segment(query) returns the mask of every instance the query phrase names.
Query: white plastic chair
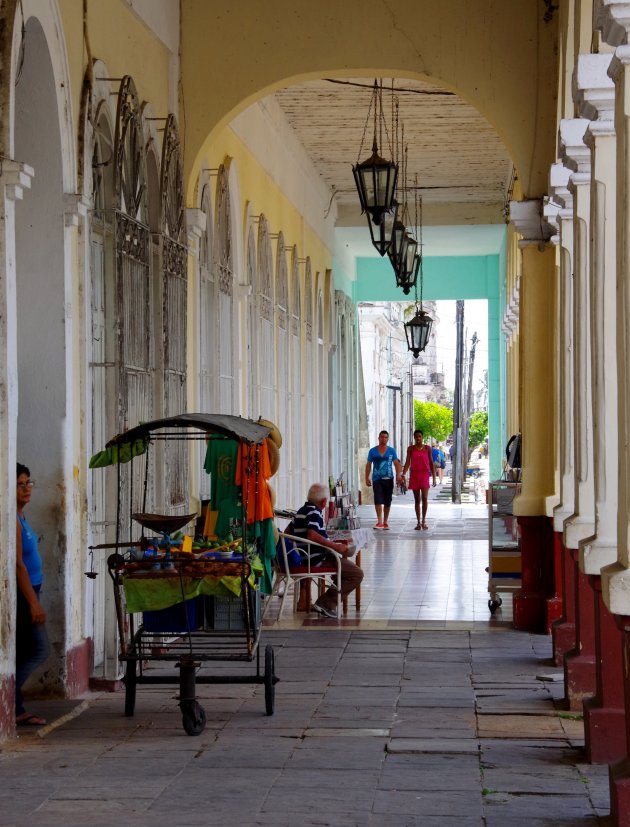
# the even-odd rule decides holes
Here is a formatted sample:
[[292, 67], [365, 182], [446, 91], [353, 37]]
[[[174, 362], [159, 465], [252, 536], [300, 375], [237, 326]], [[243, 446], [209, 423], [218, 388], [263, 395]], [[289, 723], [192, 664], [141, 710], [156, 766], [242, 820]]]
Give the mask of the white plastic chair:
[[[326, 588], [331, 587], [337, 591], [337, 614], [341, 615], [341, 555], [331, 549], [326, 549], [327, 559], [320, 565], [311, 565], [311, 557], [313, 553], [321, 554], [322, 547], [314, 541], [306, 540], [280, 531], [281, 552], [275, 559], [275, 577], [271, 596], [277, 594], [282, 583], [285, 589], [282, 595], [279, 613], [281, 615], [291, 583], [294, 587], [294, 612], [297, 608], [300, 594], [300, 583], [304, 580], [315, 580], [321, 582]], [[303, 559], [303, 564], [298, 566], [289, 566], [288, 554], [293, 548], [294, 543], [299, 546], [300, 555]], [[307, 592], [308, 598], [307, 612], [311, 610], [311, 595], [309, 587]]]

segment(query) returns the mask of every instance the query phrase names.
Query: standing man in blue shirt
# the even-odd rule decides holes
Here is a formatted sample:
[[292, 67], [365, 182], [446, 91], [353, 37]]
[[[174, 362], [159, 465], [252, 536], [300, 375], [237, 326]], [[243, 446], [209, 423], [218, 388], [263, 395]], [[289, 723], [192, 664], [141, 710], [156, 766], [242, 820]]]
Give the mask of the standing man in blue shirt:
[[17, 590], [15, 703], [16, 707], [16, 723], [20, 725], [43, 726], [47, 720], [25, 710], [23, 703], [22, 687], [28, 678], [50, 655], [50, 647], [45, 627], [46, 615], [40, 601], [40, 591], [43, 579], [42, 566], [37, 536], [28, 522], [23, 510], [30, 502], [34, 482], [30, 477], [30, 470], [25, 466], [17, 462], [17, 477], [16, 568]]
[[379, 530], [389, 530], [388, 519], [391, 506], [394, 484], [394, 468], [396, 472], [396, 480], [399, 484], [402, 474], [402, 467], [394, 448], [388, 445], [389, 433], [383, 429], [379, 434], [378, 445], [370, 449], [365, 470], [365, 482], [368, 487], [372, 486], [374, 493], [374, 502], [377, 519], [374, 529]]

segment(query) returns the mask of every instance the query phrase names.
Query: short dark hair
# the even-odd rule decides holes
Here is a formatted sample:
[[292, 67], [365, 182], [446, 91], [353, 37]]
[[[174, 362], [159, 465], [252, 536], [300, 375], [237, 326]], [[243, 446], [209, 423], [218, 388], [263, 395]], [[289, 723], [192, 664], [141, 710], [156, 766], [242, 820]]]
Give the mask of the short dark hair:
[[18, 478], [22, 475], [26, 475], [30, 478], [30, 472], [29, 468], [22, 464], [18, 462], [16, 463], [17, 469], [17, 477], [15, 478]]
[[379, 437], [384, 434], [388, 436], [389, 436], [389, 432], [388, 431], [383, 429], [379, 433]]
[[424, 436], [423, 431], [420, 429], [416, 429], [415, 431], [414, 429], [413, 435], [419, 434], [423, 436]]

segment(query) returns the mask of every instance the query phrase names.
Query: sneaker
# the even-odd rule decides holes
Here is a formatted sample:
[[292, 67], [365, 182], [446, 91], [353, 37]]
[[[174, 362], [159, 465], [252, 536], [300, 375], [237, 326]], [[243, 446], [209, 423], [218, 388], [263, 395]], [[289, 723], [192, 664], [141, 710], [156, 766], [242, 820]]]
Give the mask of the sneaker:
[[385, 529], [385, 525], [381, 523], [377, 523], [373, 526], [374, 530], [383, 530]]
[[329, 608], [323, 605], [316, 601], [312, 606], [313, 610], [320, 614], [330, 618], [336, 619], [338, 618], [337, 611]]
[[382, 524], [382, 529], [385, 530], [389, 530], [389, 526], [386, 522]]

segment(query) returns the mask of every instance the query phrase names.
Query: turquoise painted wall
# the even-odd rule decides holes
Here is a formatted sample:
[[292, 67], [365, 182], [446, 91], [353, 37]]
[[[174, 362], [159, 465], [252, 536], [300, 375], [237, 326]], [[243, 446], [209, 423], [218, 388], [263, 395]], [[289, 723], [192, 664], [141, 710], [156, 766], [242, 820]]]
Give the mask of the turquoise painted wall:
[[[425, 257], [423, 264], [424, 282], [424, 298], [432, 300], [483, 299], [488, 297], [488, 259], [497, 259], [497, 256], [453, 256], [451, 257]], [[355, 302], [368, 301], [389, 301], [414, 300], [413, 292], [407, 297], [396, 287], [391, 265], [388, 259], [357, 258], [357, 280], [354, 286], [353, 298]]]
[[[505, 349], [500, 323], [505, 301], [506, 244], [504, 240], [499, 254], [483, 256], [459, 256], [425, 257], [424, 262], [424, 285], [423, 296], [428, 300], [486, 299], [488, 316], [488, 382], [490, 479], [500, 478], [505, 437]], [[415, 299], [413, 293], [406, 297], [396, 285], [388, 259], [356, 258], [357, 279], [354, 283], [352, 297], [355, 302], [383, 301], [396, 302]], [[347, 287], [347, 279], [342, 277], [340, 281]]]

